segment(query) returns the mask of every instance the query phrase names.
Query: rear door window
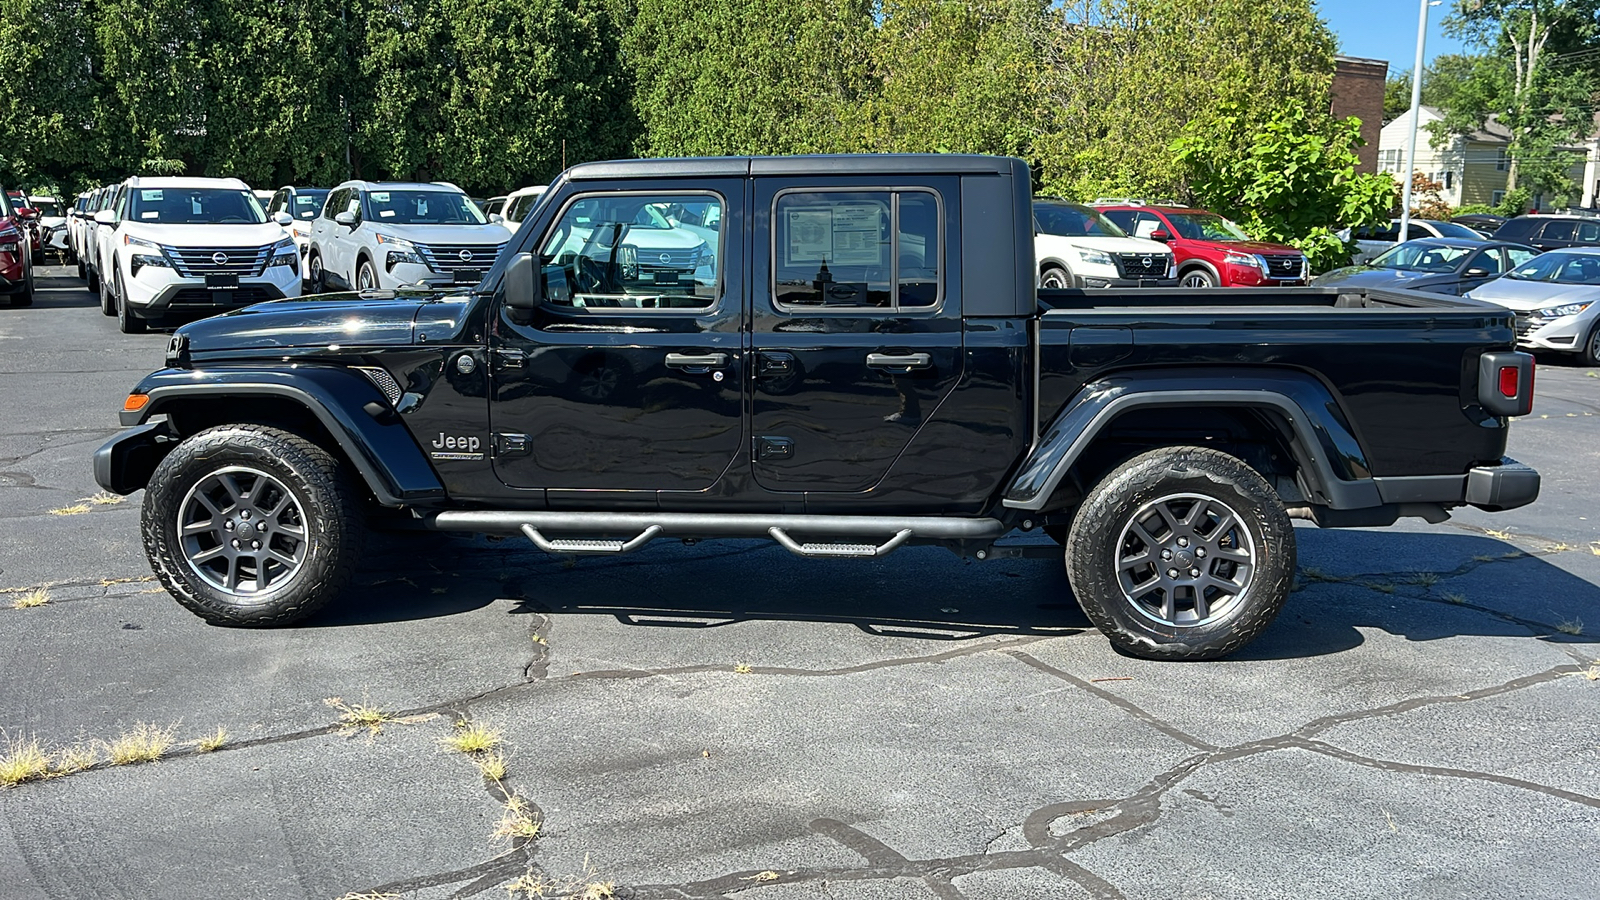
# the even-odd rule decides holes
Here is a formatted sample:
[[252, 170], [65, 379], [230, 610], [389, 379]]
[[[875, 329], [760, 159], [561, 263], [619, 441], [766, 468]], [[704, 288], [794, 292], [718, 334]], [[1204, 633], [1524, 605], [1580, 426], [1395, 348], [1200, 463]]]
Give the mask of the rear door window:
[[939, 201], [934, 193], [922, 190], [880, 191], [793, 191], [777, 196], [773, 218], [773, 297], [780, 308], [818, 310], [927, 308], [937, 305], [942, 293], [941, 266], [943, 240]]
[[1546, 240], [1566, 241], [1574, 238], [1577, 223], [1573, 220], [1567, 219], [1553, 219], [1547, 221], [1540, 235], [1541, 239]]

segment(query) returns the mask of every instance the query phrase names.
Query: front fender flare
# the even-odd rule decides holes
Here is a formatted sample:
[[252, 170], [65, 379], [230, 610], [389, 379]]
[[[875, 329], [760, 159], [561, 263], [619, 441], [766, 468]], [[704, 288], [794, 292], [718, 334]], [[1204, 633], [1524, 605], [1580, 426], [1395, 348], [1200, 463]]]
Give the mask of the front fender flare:
[[380, 391], [363, 376], [342, 367], [299, 364], [293, 367], [250, 366], [160, 370], [144, 378], [133, 391], [151, 398], [141, 410], [120, 413], [123, 426], [141, 426], [152, 416], [178, 409], [185, 400], [232, 398], [246, 404], [251, 397], [275, 397], [289, 400], [311, 413], [332, 436], [381, 505], [393, 507], [445, 498], [445, 489], [420, 447], [396, 414], [376, 417], [363, 408], [374, 401], [388, 407]]
[[1007, 508], [1041, 511], [1081, 454], [1105, 427], [1124, 413], [1138, 408], [1203, 406], [1259, 409], [1277, 412], [1289, 425], [1290, 448], [1316, 503], [1335, 509], [1359, 509], [1379, 506], [1383, 502], [1361, 446], [1332, 393], [1314, 377], [1294, 370], [1196, 369], [1151, 373], [1129, 372], [1107, 376], [1085, 386], [1052, 422], [1007, 488], [1002, 501]]

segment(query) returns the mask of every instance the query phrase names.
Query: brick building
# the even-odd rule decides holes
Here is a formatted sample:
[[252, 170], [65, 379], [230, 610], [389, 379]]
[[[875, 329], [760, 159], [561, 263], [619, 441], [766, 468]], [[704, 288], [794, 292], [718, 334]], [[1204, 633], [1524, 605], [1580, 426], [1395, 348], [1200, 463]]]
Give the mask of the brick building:
[[1378, 153], [1383, 120], [1385, 86], [1388, 69], [1387, 61], [1341, 56], [1335, 56], [1336, 65], [1332, 87], [1332, 114], [1338, 118], [1357, 117], [1362, 121], [1361, 135], [1366, 144], [1357, 150], [1360, 161], [1357, 167], [1357, 173], [1373, 173], [1378, 171]]

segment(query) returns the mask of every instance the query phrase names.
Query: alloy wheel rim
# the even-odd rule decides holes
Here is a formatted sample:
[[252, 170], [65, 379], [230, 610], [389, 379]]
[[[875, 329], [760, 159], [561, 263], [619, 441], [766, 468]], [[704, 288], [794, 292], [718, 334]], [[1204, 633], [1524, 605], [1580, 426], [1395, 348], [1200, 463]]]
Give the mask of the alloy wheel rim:
[[306, 518], [300, 501], [279, 479], [258, 469], [237, 466], [224, 468], [209, 474], [193, 485], [179, 507], [178, 532], [182, 552], [190, 571], [213, 588], [238, 598], [254, 598], [279, 589], [294, 579], [303, 568], [308, 547]]
[[369, 266], [363, 266], [358, 277], [360, 290], [368, 290], [374, 288], [374, 280]]
[[1113, 549], [1113, 563], [1119, 587], [1130, 606], [1144, 618], [1172, 627], [1192, 627], [1213, 622], [1233, 612], [1251, 585], [1257, 564], [1256, 547], [1243, 518], [1229, 505], [1213, 497], [1196, 494], [1171, 494], [1148, 502], [1130, 517]]
[[1195, 274], [1191, 274], [1186, 277], [1182, 283], [1184, 287], [1197, 288], [1210, 287], [1209, 279], [1202, 275]]

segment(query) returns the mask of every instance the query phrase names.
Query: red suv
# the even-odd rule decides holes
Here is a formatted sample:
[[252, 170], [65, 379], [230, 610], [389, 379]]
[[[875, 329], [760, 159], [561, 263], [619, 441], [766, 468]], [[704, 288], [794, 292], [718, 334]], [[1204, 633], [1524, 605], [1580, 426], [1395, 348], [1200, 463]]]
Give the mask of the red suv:
[[28, 306], [32, 304], [34, 293], [34, 278], [31, 260], [32, 256], [27, 228], [4, 191], [0, 191], [0, 296], [8, 296], [11, 306]]
[[1302, 285], [1308, 283], [1304, 254], [1292, 247], [1253, 240], [1234, 223], [1219, 215], [1201, 210], [1175, 206], [1154, 205], [1132, 200], [1099, 200], [1092, 205], [1131, 236], [1150, 238], [1166, 243], [1174, 250], [1180, 286], [1188, 287]]

